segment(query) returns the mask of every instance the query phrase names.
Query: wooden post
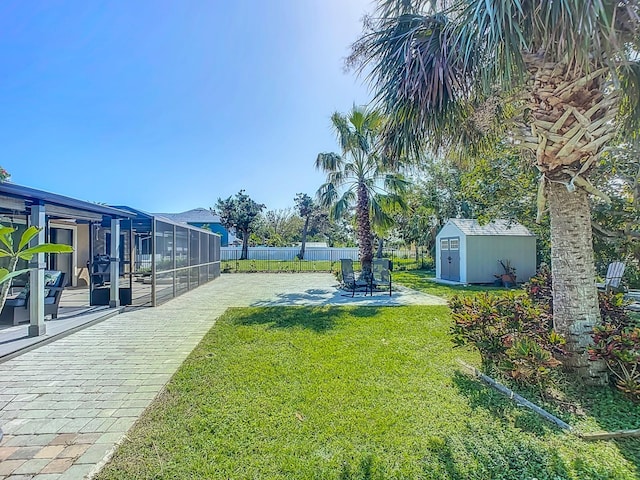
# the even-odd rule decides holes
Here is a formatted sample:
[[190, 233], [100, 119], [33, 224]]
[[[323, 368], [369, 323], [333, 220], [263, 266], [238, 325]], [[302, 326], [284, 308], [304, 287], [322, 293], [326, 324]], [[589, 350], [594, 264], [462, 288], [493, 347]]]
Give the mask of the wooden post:
[[609, 432], [602, 432], [584, 433], [579, 436], [585, 440], [605, 440], [623, 438], [640, 437], [640, 429], [636, 429], [634, 430], [624, 430]]

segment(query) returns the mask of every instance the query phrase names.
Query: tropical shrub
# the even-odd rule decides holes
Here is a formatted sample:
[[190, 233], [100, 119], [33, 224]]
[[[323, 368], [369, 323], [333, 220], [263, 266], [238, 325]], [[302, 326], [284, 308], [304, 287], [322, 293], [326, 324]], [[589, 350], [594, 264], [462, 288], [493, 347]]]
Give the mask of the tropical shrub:
[[[529, 280], [529, 282], [524, 285], [525, 290], [529, 298], [537, 305], [545, 310], [549, 315], [553, 315], [553, 300], [552, 281], [551, 270], [546, 264], [542, 264], [539, 269], [536, 275]], [[551, 317], [549, 321], [551, 324]]]
[[[591, 360], [604, 360], [608, 366], [616, 387], [635, 400], [640, 400], [640, 320], [629, 315], [623, 294], [602, 290], [599, 294], [599, 305], [602, 323], [594, 327], [592, 337], [595, 345], [589, 350]], [[539, 306], [547, 311], [551, 317], [553, 312], [552, 283], [551, 270], [544, 265], [525, 287], [530, 298]]]
[[482, 358], [483, 368], [490, 371], [496, 369], [512, 378], [517, 382], [541, 386], [549, 381], [555, 368], [562, 364], [557, 357], [565, 353], [562, 348], [564, 340], [561, 336], [554, 332], [551, 326], [551, 317], [547, 311], [526, 296], [513, 293], [503, 296], [484, 294], [467, 297], [454, 296], [449, 302], [454, 323], [451, 329], [454, 344], [458, 346], [471, 345], [478, 349]]
[[610, 292], [601, 292], [599, 297], [602, 323], [594, 327], [593, 335], [594, 345], [589, 351], [592, 360], [601, 359], [605, 361], [613, 377], [616, 387], [636, 401], [640, 401], [640, 320], [629, 315], [625, 309], [625, 301], [622, 294]]

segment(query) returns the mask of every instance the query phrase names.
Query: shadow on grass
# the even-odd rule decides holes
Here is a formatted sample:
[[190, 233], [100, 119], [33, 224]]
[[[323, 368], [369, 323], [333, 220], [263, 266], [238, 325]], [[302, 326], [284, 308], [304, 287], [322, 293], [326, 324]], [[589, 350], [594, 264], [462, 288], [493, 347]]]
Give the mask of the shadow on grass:
[[233, 320], [234, 325], [269, 325], [269, 328], [279, 329], [303, 327], [318, 332], [323, 332], [334, 328], [338, 317], [345, 314], [359, 318], [367, 318], [376, 316], [379, 311], [378, 307], [365, 306], [333, 307], [320, 306], [314, 307], [305, 307], [294, 306], [290, 307], [278, 307], [274, 308], [266, 307], [258, 308]]
[[[507, 423], [514, 415], [515, 403], [510, 400], [500, 393], [488, 386], [459, 372], [455, 372], [452, 379], [454, 384], [458, 389], [469, 401], [469, 405], [475, 409], [480, 408], [486, 409], [494, 416]], [[517, 410], [517, 416], [515, 419], [514, 426], [522, 430], [537, 436], [541, 436], [553, 432], [561, 432], [561, 430], [557, 429], [550, 423], [548, 423], [536, 414], [524, 408]]]
[[[555, 451], [550, 451], [542, 446], [519, 438], [506, 436], [501, 432], [487, 432], [479, 430], [472, 431], [442, 438], [436, 437], [430, 439], [428, 447], [429, 454], [437, 459], [439, 478], [456, 479], [479, 478], [497, 478], [510, 479], [535, 478], [569, 478], [569, 472], [564, 462]], [[431, 469], [425, 473], [433, 479], [432, 463], [427, 462]]]
[[[640, 408], [632, 402], [610, 388], [604, 387], [581, 388], [568, 384], [561, 392], [564, 398], [573, 400], [562, 404], [555, 400], [545, 401], [531, 389], [520, 389], [511, 385], [507, 385], [529, 400], [575, 427], [580, 418], [567, 412], [572, 411], [581, 411], [580, 415], [588, 415], [594, 419], [602, 430], [609, 431], [640, 428]], [[453, 377], [453, 382], [474, 408], [484, 408], [496, 417], [506, 422], [514, 416], [515, 404], [497, 391], [477, 380], [472, 379], [457, 371]], [[518, 415], [514, 422], [514, 427], [540, 437], [547, 434], [562, 432], [534, 413], [523, 409], [518, 409]], [[630, 438], [613, 440], [622, 455], [640, 470], [640, 438]]]
[[[595, 419], [599, 427], [604, 431], [614, 431], [640, 428], [640, 406], [627, 398], [620, 392], [611, 387], [583, 387], [567, 384], [562, 392], [567, 398], [574, 399], [584, 412]], [[618, 448], [621, 454], [635, 466], [640, 472], [640, 438], [625, 438], [612, 440]]]

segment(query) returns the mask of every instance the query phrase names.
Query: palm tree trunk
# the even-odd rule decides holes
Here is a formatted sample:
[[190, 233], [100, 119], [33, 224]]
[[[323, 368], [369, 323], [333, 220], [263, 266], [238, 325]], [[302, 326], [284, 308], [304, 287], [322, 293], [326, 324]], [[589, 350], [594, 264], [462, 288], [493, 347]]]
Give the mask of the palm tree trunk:
[[370, 219], [369, 214], [369, 202], [366, 185], [358, 185], [357, 196], [357, 204], [356, 211], [358, 231], [358, 237], [361, 263], [362, 267], [362, 277], [368, 280], [371, 276], [373, 255], [372, 236]]
[[588, 196], [584, 190], [578, 189], [574, 192], [569, 192], [563, 184], [551, 181], [548, 195], [551, 223], [551, 255], [553, 282], [554, 328], [566, 338], [567, 342], [566, 348], [572, 355], [565, 362], [566, 367], [577, 374], [584, 383], [591, 384], [602, 384], [607, 382], [606, 365], [602, 362], [593, 362], [589, 360], [588, 349], [592, 343], [591, 333], [593, 326], [601, 321], [595, 277], [590, 208]]

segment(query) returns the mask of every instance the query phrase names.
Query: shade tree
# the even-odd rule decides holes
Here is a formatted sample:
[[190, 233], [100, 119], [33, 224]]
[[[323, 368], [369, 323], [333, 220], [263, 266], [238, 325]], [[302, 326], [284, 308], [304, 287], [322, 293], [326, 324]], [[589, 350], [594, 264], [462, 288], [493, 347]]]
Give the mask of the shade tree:
[[234, 229], [236, 233], [242, 237], [242, 245], [241, 260], [248, 258], [248, 247], [250, 234], [256, 223], [262, 211], [266, 208], [264, 204], [257, 203], [246, 194], [244, 190], [240, 190], [235, 196], [231, 196], [226, 199], [218, 198], [215, 208], [211, 210], [220, 217], [222, 226], [228, 229]]

